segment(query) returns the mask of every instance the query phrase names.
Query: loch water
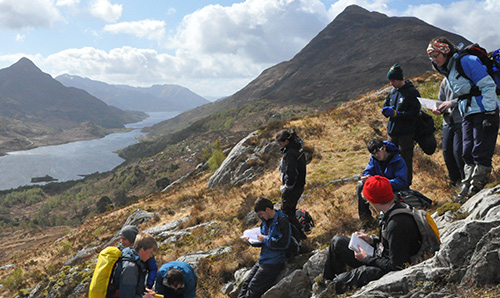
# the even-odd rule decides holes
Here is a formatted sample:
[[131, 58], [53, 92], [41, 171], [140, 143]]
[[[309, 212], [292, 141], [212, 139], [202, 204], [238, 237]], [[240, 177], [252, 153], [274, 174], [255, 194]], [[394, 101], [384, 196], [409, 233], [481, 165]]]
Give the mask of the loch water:
[[80, 141], [59, 145], [38, 147], [30, 150], [10, 152], [6, 155], [0, 157], [0, 190], [15, 188], [20, 186], [36, 184], [31, 182], [32, 177], [43, 177], [47, 175], [53, 177], [57, 182], [81, 179], [85, 176], [97, 172], [108, 172], [125, 161], [117, 155], [116, 151], [138, 142], [137, 137], [145, 135], [140, 129], [150, 126], [178, 115], [178, 112], [152, 112], [147, 119], [137, 123], [127, 124], [125, 127], [133, 129], [127, 132], [114, 133], [99, 139]]

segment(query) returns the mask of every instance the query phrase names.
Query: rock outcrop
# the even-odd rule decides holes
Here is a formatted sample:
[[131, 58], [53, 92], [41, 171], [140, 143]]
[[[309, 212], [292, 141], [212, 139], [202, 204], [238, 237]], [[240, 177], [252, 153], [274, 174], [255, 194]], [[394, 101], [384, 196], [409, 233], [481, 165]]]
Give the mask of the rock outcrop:
[[222, 164], [210, 178], [207, 184], [207, 188], [211, 188], [220, 185], [228, 185], [237, 186], [251, 181], [257, 177], [263, 170], [262, 164], [264, 164], [262, 157], [268, 154], [275, 153], [279, 153], [279, 145], [275, 142], [269, 142], [261, 146], [259, 146], [252, 141], [259, 136], [260, 132], [256, 131], [251, 133], [240, 141], [230, 152]]
[[[351, 297], [453, 297], [455, 287], [462, 288], [493, 286], [500, 282], [500, 232], [500, 185], [493, 188], [483, 190], [468, 201], [456, 212], [449, 211], [441, 215], [433, 214], [440, 231], [442, 243], [441, 248], [433, 257], [423, 262], [400, 271], [388, 273], [380, 279], [372, 282], [353, 293]], [[326, 256], [326, 249], [300, 254], [288, 262], [284, 270], [277, 279], [277, 283], [262, 296], [263, 298], [278, 297], [294, 298], [313, 297], [326, 297], [315, 284], [322, 271]], [[53, 281], [41, 282], [32, 289], [28, 297], [41, 297], [43, 293], [49, 293], [48, 297], [75, 297], [88, 291], [88, 276], [92, 274], [92, 262], [87, 265], [83, 260], [96, 253], [96, 248], [85, 248], [66, 262], [66, 266], [57, 275], [58, 285]], [[167, 224], [145, 230], [167, 244], [171, 237], [181, 237], [194, 229], [217, 229], [217, 222], [204, 223], [179, 230], [182, 223], [186, 222], [188, 218], [182, 218]], [[224, 246], [213, 250], [194, 252], [181, 256], [178, 260], [190, 263], [194, 268], [198, 267], [200, 260], [204, 258], [221, 257], [232, 252], [231, 246]], [[242, 268], [235, 272], [233, 281], [224, 285], [221, 290], [231, 298], [236, 297], [249, 268]], [[129, 218], [125, 224], [137, 224], [153, 218], [154, 214], [137, 209]], [[463, 219], [454, 221], [455, 213], [468, 215]]]

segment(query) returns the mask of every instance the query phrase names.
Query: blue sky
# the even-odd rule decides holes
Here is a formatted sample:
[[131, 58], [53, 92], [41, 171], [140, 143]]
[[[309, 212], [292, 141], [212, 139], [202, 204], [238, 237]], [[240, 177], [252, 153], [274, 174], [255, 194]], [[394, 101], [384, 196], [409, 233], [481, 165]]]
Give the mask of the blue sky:
[[500, 47], [500, 32], [498, 28], [498, 16], [500, 12], [500, 0], [431, 1], [351, 0], [186, 0], [182, 1], [164, 0], [0, 0], [0, 68], [8, 67], [23, 57], [29, 58], [43, 71], [55, 77], [64, 73], [85, 77], [113, 84], [124, 84], [147, 87], [156, 84], [176, 84], [186, 87], [200, 95], [212, 98], [230, 95], [241, 89], [268, 67], [290, 59], [349, 5], [356, 4], [370, 11], [377, 11], [390, 16], [415, 16], [437, 27], [460, 34], [469, 39], [480, 43], [490, 50]]

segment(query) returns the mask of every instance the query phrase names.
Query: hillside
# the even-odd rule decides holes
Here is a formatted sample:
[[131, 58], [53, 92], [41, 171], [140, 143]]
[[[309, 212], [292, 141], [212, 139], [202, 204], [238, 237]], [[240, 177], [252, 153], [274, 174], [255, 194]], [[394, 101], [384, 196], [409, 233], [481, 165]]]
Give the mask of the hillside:
[[150, 87], [135, 87], [124, 85], [112, 85], [102, 82], [67, 74], [63, 74], [54, 78], [66, 86], [78, 88], [84, 90], [108, 104], [123, 110], [139, 111], [146, 112], [171, 111], [185, 111], [209, 103], [209, 101], [186, 88], [178, 85], [169, 84], [159, 85], [154, 85]]
[[136, 113], [126, 112], [114, 107], [109, 106], [97, 98], [80, 89], [66, 87], [41, 70], [27, 58], [23, 58], [8, 68], [0, 69], [0, 121], [4, 124], [1, 133], [0, 153], [23, 149], [27, 149], [42, 145], [57, 144], [84, 139], [97, 138], [109, 133], [111, 129], [117, 129], [124, 128], [124, 124], [140, 121], [146, 116], [142, 113]]
[[[110, 241], [131, 214], [139, 209], [155, 213], [154, 217], [140, 225], [141, 230], [159, 226], [184, 218], [180, 228], [193, 228], [188, 236], [161, 245], [155, 254], [159, 264], [176, 259], [188, 253], [231, 246], [231, 253], [218, 257], [202, 259], [198, 271], [200, 280], [198, 290], [198, 297], [227, 297], [220, 290], [237, 269], [250, 266], [258, 258], [258, 250], [242, 244], [239, 237], [246, 226], [245, 221], [255, 199], [259, 196], [267, 196], [275, 202], [279, 202], [279, 174], [276, 168], [279, 157], [279, 152], [271, 152], [251, 161], [251, 166], [261, 170], [254, 180], [236, 187], [224, 186], [206, 189], [207, 182], [213, 171], [205, 167], [199, 167], [190, 174], [188, 178], [180, 181], [167, 190], [138, 197], [135, 202], [121, 208], [90, 217], [75, 229], [59, 227], [47, 228], [30, 227], [19, 221], [23, 229], [6, 227], [1, 235], [4, 245], [0, 266], [14, 265], [0, 271], [0, 280], [9, 281], [0, 291], [5, 296], [11, 296], [21, 288], [27, 294], [39, 283], [35, 298], [50, 292], [56, 297], [84, 297], [97, 252]], [[249, 143], [259, 147], [265, 145], [281, 127], [296, 127], [311, 155], [304, 201], [298, 205], [313, 214], [316, 226], [309, 238], [307, 246], [311, 249], [324, 248], [335, 233], [349, 234], [358, 226], [355, 191], [355, 181], [340, 183], [335, 180], [356, 176], [361, 172], [369, 158], [363, 141], [376, 136], [384, 137], [386, 120], [379, 113], [387, 89], [383, 88], [325, 112], [288, 122], [279, 123], [263, 128], [258, 136], [250, 139]], [[446, 171], [440, 150], [431, 156], [426, 156], [416, 147], [414, 162], [414, 180], [412, 188], [420, 191], [435, 201], [434, 209], [449, 201], [456, 194], [447, 186]], [[152, 165], [166, 162], [162, 153], [134, 164], [127, 165], [129, 172], [142, 171], [145, 181], [159, 177]], [[434, 97], [441, 77], [435, 75], [413, 79], [423, 96]], [[76, 189], [90, 191], [103, 183], [99, 182], [93, 185], [78, 185], [72, 191], [77, 198]], [[495, 154], [493, 164], [500, 164], [500, 156]], [[32, 239], [38, 244], [23, 243], [23, 239]], [[499, 181], [499, 174], [497, 170], [493, 174], [494, 181]], [[193, 152], [184, 152], [184, 160], [191, 156]], [[190, 163], [193, 167], [200, 161], [194, 158]], [[113, 173], [114, 179], [119, 179], [120, 173]], [[234, 138], [232, 144], [236, 143], [242, 138]], [[70, 259], [69, 265], [63, 266]]]
[[[432, 69], [425, 50], [429, 41], [436, 36], [445, 35], [455, 42], [469, 42], [462, 37], [430, 25], [416, 18], [408, 17], [391, 17], [375, 12], [371, 12], [352, 4], [341, 13], [307, 45], [289, 61], [282, 62], [263, 71], [260, 75], [241, 90], [223, 100], [191, 110], [154, 126], [149, 137], [161, 139], [166, 133], [182, 131], [169, 137], [175, 139], [180, 135], [187, 136], [193, 131], [197, 133], [212, 129], [225, 130], [242, 130], [249, 131], [272, 121], [288, 119], [295, 116], [328, 109], [336, 105], [387, 83], [386, 73], [389, 67], [395, 63], [401, 64], [406, 76], [421, 74]], [[239, 121], [227, 124], [235, 116]]]

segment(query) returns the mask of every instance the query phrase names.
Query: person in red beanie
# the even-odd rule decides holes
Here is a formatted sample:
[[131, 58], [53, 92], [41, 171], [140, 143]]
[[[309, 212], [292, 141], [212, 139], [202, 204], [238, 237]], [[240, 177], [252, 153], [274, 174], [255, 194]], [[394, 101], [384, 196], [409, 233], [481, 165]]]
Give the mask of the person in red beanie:
[[[416, 223], [412, 216], [407, 214], [398, 214], [391, 217], [389, 216], [392, 211], [401, 208], [406, 208], [403, 204], [396, 200], [389, 180], [384, 177], [376, 175], [368, 178], [365, 182], [363, 189], [364, 196], [379, 213], [381, 232], [384, 226], [385, 234], [380, 233], [377, 238], [358, 231], [354, 234], [374, 248], [374, 254], [370, 255], [360, 246], [356, 247], [357, 251], [351, 250], [349, 246], [350, 238], [343, 235], [337, 235], [332, 238], [324, 266], [323, 279], [328, 283], [326, 291], [342, 295], [350, 287], [361, 287], [371, 281], [378, 279], [389, 272], [403, 269], [410, 262], [412, 256], [417, 254], [421, 245], [421, 236]], [[347, 272], [346, 265], [353, 269]]]

